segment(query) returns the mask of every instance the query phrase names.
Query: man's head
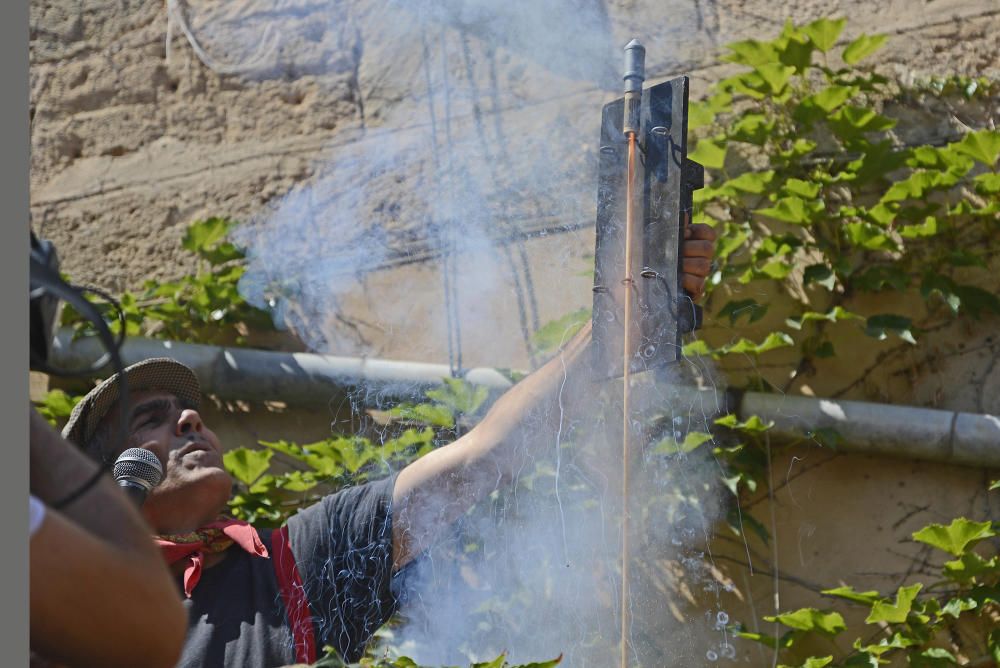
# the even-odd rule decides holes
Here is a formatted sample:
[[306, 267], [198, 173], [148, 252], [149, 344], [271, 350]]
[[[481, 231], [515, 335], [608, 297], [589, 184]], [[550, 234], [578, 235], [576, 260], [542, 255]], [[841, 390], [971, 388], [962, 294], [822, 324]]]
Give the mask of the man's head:
[[158, 457], [164, 470], [164, 479], [148, 496], [142, 510], [147, 519], [160, 534], [191, 530], [211, 521], [223, 510], [231, 490], [232, 480], [223, 468], [221, 444], [216, 436], [205, 424], [198, 411], [201, 400], [200, 388], [196, 377], [188, 367], [168, 358], [157, 358], [138, 363], [125, 369], [130, 392], [130, 405], [125, 431], [127, 438], [125, 443], [120, 443], [118, 389], [114, 378], [105, 381], [89, 393], [74, 410], [63, 432], [67, 439], [80, 445], [89, 455], [110, 466], [125, 448], [136, 447], [146, 449]]

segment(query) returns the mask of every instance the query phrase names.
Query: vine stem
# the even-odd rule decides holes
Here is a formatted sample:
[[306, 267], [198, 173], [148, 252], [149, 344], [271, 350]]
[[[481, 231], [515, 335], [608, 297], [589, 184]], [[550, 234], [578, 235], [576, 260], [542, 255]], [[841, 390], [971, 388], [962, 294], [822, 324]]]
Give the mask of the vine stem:
[[622, 578], [621, 591], [621, 619], [620, 662], [621, 668], [627, 668], [627, 635], [630, 624], [628, 599], [629, 593], [629, 543], [628, 538], [629, 520], [628, 513], [631, 426], [630, 421], [630, 369], [632, 286], [632, 242], [634, 219], [635, 136], [635, 132], [629, 132], [628, 137], [627, 176], [626, 181], [625, 256], [625, 276], [622, 282], [624, 287], [623, 403], [622, 478], [622, 514], [621, 565]]

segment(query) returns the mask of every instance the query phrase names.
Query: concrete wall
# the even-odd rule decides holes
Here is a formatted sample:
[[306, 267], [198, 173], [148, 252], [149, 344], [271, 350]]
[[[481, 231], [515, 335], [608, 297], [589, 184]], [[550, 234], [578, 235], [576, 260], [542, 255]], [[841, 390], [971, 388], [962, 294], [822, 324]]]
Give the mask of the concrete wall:
[[[322, 175], [331, 155], [348, 155], [381, 129], [407, 136], [427, 124], [423, 108], [411, 109], [406, 82], [419, 82], [418, 55], [381, 38], [401, 11], [376, 2], [334, 3], [336, 21], [304, 26], [317, 3], [289, 3], [288, 30], [307, 45], [295, 60], [234, 75], [219, 73], [204, 65], [175, 25], [168, 43], [166, 4], [115, 0], [31, 0], [32, 223], [38, 233], [55, 242], [72, 277], [113, 290], [135, 288], [148, 278], [173, 279], [191, 271], [193, 259], [178, 243], [187, 224], [201, 216], [226, 215], [249, 221], [274, 207], [292, 187]], [[982, 492], [988, 471], [837, 454], [804, 445], [774, 461], [775, 498], [749, 510], [775, 533], [774, 548], [752, 545], [769, 563], [750, 576], [743, 544], [718, 544], [719, 570], [736, 585], [726, 605], [733, 619], [772, 612], [776, 588], [782, 609], [817, 603], [813, 585], [892, 589], [922, 570], [928, 555], [907, 539], [918, 526], [960, 515], [997, 518], [1000, 508]], [[993, 0], [837, 1], [694, 0], [667, 4], [617, 1], [600, 4], [615, 44], [640, 33], [649, 48], [654, 79], [689, 73], [696, 98], [728, 70], [717, 48], [731, 40], [775, 35], [787, 17], [802, 21], [827, 15], [848, 16], [847, 38], [875, 30], [891, 35], [881, 63], [903, 77], [951, 73], [1000, 75], [1000, 9]], [[996, 319], [945, 328], [928, 336], [917, 350], [878, 342], [848, 331], [836, 344], [854, 357], [820, 366], [792, 389], [797, 392], [1000, 414], [1000, 339]], [[440, 256], [404, 214], [379, 269], [351, 279], [334, 301], [337, 319], [329, 325], [328, 352], [438, 362], [448, 360]], [[541, 323], [590, 303], [593, 224], [585, 204], [574, 203], [575, 220], [551, 221], [544, 208], [525, 201], [518, 213]], [[457, 276], [469, 265], [494, 267], [490, 289], [462, 300], [463, 364], [527, 368], [513, 273], [502, 247], [489, 247], [464, 255]], [[580, 164], [559, 183], [583, 182], [581, 192], [592, 193], [589, 157], [594, 154], [600, 106], [614, 94], [588, 81], [560, 87], [564, 99], [539, 106], [526, 117], [505, 114], [511, 136], [531, 134], [544, 125]], [[259, 438], [320, 439], [341, 412], [338, 399], [328, 412], [223, 407], [210, 415], [229, 445], [249, 445]], [[550, 83], [522, 53], [482, 42], [472, 30], [467, 33], [477, 77], [494, 67], [503, 99], [527, 98]], [[180, 3], [205, 48], [223, 63], [254, 55], [234, 35], [216, 34], [200, 3]], [[761, 372], [779, 386], [787, 379], [791, 361], [779, 359]], [[703, 332], [713, 342], [755, 332], [715, 325]], [[395, 191], [402, 192], [429, 175], [419, 165]], [[741, 646], [741, 655], [750, 665], [770, 665], [770, 659]], [[261, 9], [246, 1], [229, 4], [234, 15]], [[719, 382], [745, 372], [736, 364], [718, 371]], [[474, 127], [471, 113], [455, 118], [456, 130]], [[482, 102], [487, 126], [500, 108]], [[947, 121], [933, 129], [945, 135], [955, 127]], [[784, 581], [765, 575], [776, 563]], [[402, 112], [411, 113], [412, 125], [398, 125]], [[864, 372], [876, 361], [886, 362], [873, 373]], [[403, 199], [403, 211], [420, 209]]]

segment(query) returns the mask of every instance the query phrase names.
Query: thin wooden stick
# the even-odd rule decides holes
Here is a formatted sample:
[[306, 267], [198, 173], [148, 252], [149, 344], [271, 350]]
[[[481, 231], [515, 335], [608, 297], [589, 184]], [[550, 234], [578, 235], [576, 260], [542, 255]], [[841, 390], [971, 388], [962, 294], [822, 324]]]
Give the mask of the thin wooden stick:
[[627, 668], [628, 658], [627, 645], [628, 629], [630, 625], [629, 604], [629, 542], [628, 538], [629, 522], [629, 488], [631, 427], [629, 399], [630, 391], [631, 334], [632, 286], [632, 238], [634, 223], [634, 210], [633, 206], [635, 167], [635, 133], [631, 131], [628, 135], [628, 153], [626, 191], [625, 243], [624, 314], [623, 388], [622, 497], [622, 533], [621, 556], [622, 583], [621, 588], [621, 637], [620, 658], [621, 668]]

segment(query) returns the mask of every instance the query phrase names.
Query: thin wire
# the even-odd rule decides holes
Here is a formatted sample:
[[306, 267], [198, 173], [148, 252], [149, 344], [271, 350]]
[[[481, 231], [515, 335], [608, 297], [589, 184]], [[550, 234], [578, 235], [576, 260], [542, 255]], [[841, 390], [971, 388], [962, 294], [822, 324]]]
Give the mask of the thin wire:
[[628, 154], [626, 188], [625, 253], [624, 304], [623, 386], [622, 501], [622, 542], [621, 551], [622, 573], [621, 600], [621, 641], [620, 654], [621, 668], [627, 668], [627, 639], [630, 622], [628, 611], [629, 585], [629, 542], [628, 538], [629, 522], [628, 512], [631, 426], [630, 415], [630, 373], [632, 284], [632, 236], [634, 224], [634, 211], [633, 206], [635, 158], [635, 133], [631, 131], [628, 135]]

